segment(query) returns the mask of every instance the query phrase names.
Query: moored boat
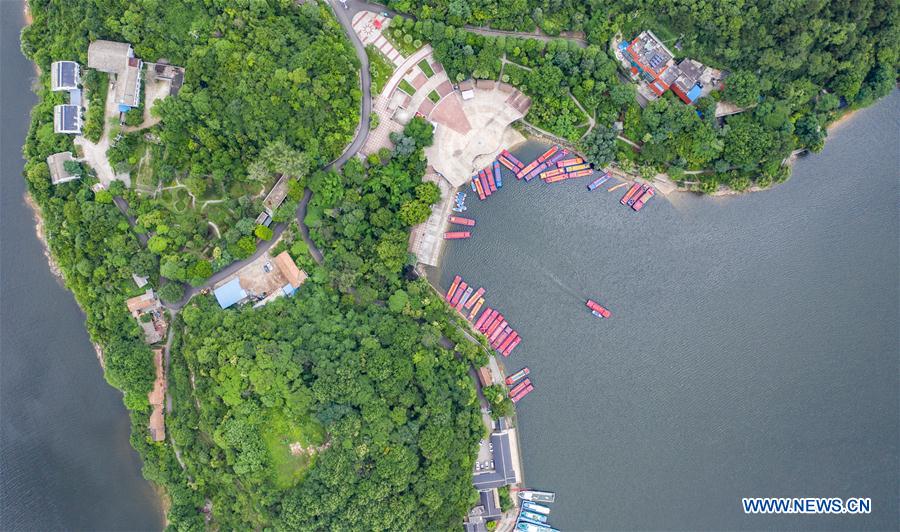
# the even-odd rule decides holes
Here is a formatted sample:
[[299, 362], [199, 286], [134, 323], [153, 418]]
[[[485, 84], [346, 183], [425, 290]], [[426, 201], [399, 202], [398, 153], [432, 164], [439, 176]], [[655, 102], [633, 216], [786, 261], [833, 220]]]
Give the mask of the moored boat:
[[[522, 507], [527, 510], [545, 515], [549, 515], [551, 511], [549, 507], [543, 505], [533, 501], [531, 498], [526, 498], [519, 494], [519, 498], [523, 500]], [[551, 493], [552, 497], [552, 500], [541, 502], [549, 502], [551, 503], [555, 501], [555, 494]], [[527, 490], [519, 493], [532, 493], [533, 491]], [[550, 493], [548, 492], [540, 492], [543, 493]]]
[[511, 162], [516, 166], [517, 166], [519, 170], [523, 169], [525, 166], [521, 161], [511, 154], [508, 150], [505, 149], [500, 152], [507, 160]]
[[496, 182], [497, 188], [502, 188], [502, 176], [501, 169], [499, 163], [495, 160], [492, 164], [492, 168]]
[[510, 398], [513, 403], [517, 403], [532, 391], [534, 390], [534, 385], [529, 385], [517, 394], [511, 397]]
[[492, 192], [491, 191], [487, 178], [483, 170], [479, 170], [478, 177], [481, 184], [481, 187], [486, 197], [490, 196]]
[[444, 238], [449, 240], [454, 239], [466, 239], [471, 237], [471, 233], [468, 231], [460, 231], [456, 232], [447, 232], [444, 234]]
[[559, 169], [565, 167], [579, 164], [584, 162], [583, 158], [577, 157], [572, 158], [559, 161], [556, 164]]
[[496, 350], [502, 354], [505, 349], [518, 337], [517, 331], [513, 330], [507, 337], [496, 349]]
[[455, 224], [467, 226], [475, 226], [476, 222], [474, 219], [456, 216], [450, 216], [449, 219], [450, 222]]
[[606, 182], [610, 177], [608, 173], [604, 173], [604, 174], [587, 185], [587, 189], [591, 192]]
[[537, 160], [542, 163], [546, 161], [550, 157], [559, 150], [559, 145], [554, 145], [546, 151], [540, 156], [539, 156]]
[[524, 181], [529, 181], [531, 180], [545, 170], [547, 166], [546, 163], [541, 163], [525, 175], [524, 176]]
[[485, 301], [483, 297], [478, 299], [478, 300], [468, 316], [468, 321], [472, 321], [478, 313]]
[[480, 200], [485, 200], [486, 196], [482, 188], [482, 186], [478, 176], [474, 176], [476, 177], [473, 177], [473, 184], [475, 188]]
[[463, 280], [458, 287], [455, 294], [453, 296], [450, 301], [451, 306], [456, 306], [463, 294], [466, 290], [468, 288], [468, 284]]
[[518, 346], [521, 341], [521, 336], [518, 336], [517, 332], [515, 339], [511, 342], [509, 346], [504, 349], [501, 354], [505, 357], [508, 357], [514, 349]]
[[461, 311], [464, 305], [472, 295], [474, 287], [469, 286], [463, 294], [456, 306], [456, 311]]
[[525, 367], [520, 370], [512, 374], [505, 379], [506, 385], [511, 385], [526, 376], [529, 375], [530, 371], [528, 367]]
[[570, 154], [569, 150], [564, 148], [560, 150], [555, 153], [549, 158], [545, 161], [548, 163], [548, 166], [551, 166], [560, 160], [561, 160]]
[[568, 173], [567, 176], [568, 179], [584, 177], [593, 174], [594, 171], [591, 169], [586, 169]]
[[571, 165], [564, 167], [565, 171], [569, 173], [587, 169], [589, 169], [591, 164], [585, 163], [581, 164]]
[[[553, 503], [555, 500], [555, 493], [535, 490], [526, 490], [518, 492], [518, 497], [524, 501], [548, 503]], [[550, 509], [545, 506], [537, 505], [533, 505], [547, 511], [540, 511], [534, 508], [534, 511], [539, 511], [539, 513], [550, 514]], [[528, 509], [532, 509], [529, 505]]]
[[455, 292], [461, 281], [461, 276], [456, 275], [452, 283], [445, 296], [445, 301], [450, 301], [450, 300]]
[[621, 205], [626, 205], [632, 196], [634, 196], [641, 187], [640, 183], [634, 183], [620, 200]]
[[636, 211], [640, 211], [646, 203], [648, 201], [655, 195], [655, 190], [650, 186], [639, 199], [635, 201], [631, 208]]
[[546, 515], [543, 515], [535, 512], [531, 512], [523, 509], [520, 513], [520, 516], [533, 522], [540, 523], [546, 523], [548, 519]]
[[634, 202], [640, 197], [649, 189], [649, 185], [642, 185], [640, 190], [635, 193], [632, 197], [627, 200], [626, 204], [629, 206], [633, 206]]
[[468, 303], [466, 305], [467, 309], [472, 307], [481, 297], [485, 291], [483, 287], [480, 287], [472, 296]]
[[528, 377], [521, 382], [517, 384], [509, 390], [508, 395], [511, 397], [517, 394], [523, 390], [528, 386], [532, 384]]
[[480, 329], [489, 316], [493, 311], [490, 307], [487, 307], [480, 317], [479, 317], [474, 326], [475, 330], [480, 330]]

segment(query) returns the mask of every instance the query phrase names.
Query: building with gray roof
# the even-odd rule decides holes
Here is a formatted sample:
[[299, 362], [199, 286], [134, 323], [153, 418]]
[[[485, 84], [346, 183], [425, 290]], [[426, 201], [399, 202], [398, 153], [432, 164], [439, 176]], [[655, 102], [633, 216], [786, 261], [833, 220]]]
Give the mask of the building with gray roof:
[[140, 101], [141, 73], [143, 65], [142, 61], [134, 56], [134, 51], [130, 44], [103, 40], [99, 40], [91, 43], [88, 50], [88, 67], [111, 74], [116, 75], [115, 96], [115, 101], [119, 106], [120, 112], [125, 112], [129, 109], [138, 106]]
[[54, 130], [56, 133], [73, 134], [81, 134], [82, 130], [82, 119], [80, 105], [62, 104], [54, 106]]
[[51, 181], [54, 185], [82, 178], [81, 174], [76, 174], [71, 172], [66, 169], [66, 162], [75, 162], [72, 152], [60, 152], [50, 155], [46, 160], [50, 171]]
[[508, 431], [504, 430], [503, 431], [494, 433], [489, 437], [493, 446], [493, 452], [494, 470], [480, 473], [473, 476], [473, 484], [477, 490], [488, 490], [493, 488], [497, 488], [517, 482], [516, 474], [513, 464]]
[[56, 61], [51, 64], [51, 91], [69, 91], [78, 89], [80, 82], [80, 66], [77, 62], [71, 61]]

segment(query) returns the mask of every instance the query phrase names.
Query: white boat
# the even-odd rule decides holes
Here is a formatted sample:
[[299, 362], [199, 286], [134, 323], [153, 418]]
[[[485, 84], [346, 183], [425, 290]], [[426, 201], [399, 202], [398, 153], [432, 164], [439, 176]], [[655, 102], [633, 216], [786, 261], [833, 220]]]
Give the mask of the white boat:
[[518, 497], [521, 499], [530, 501], [548, 503], [553, 503], [555, 500], [555, 493], [551, 492], [538, 491], [534, 490], [527, 490], [518, 492]]
[[545, 515], [550, 515], [550, 508], [546, 506], [531, 502], [523, 502], [523, 508], [529, 511]]

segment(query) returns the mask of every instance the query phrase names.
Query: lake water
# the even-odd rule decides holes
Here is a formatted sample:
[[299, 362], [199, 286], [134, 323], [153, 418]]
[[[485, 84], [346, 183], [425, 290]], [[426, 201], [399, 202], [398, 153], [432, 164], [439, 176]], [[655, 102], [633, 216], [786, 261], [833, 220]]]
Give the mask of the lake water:
[[130, 422], [120, 393], [106, 383], [84, 327], [84, 317], [71, 294], [52, 277], [35, 232], [32, 214], [22, 198], [25, 190], [21, 146], [29, 124], [28, 111], [37, 99], [30, 89], [35, 76], [32, 65], [20, 54], [18, 38], [23, 22], [21, 2], [5, 1], [0, 2], [0, 66], [0, 95], [0, 150], [0, 218], [0, 413], [0, 530], [160, 530], [163, 525], [159, 499], [140, 473], [140, 459], [129, 443]]
[[[584, 179], [550, 185], [507, 178], [501, 191], [482, 203], [470, 192], [467, 215], [478, 219], [471, 239], [448, 243], [438, 278], [444, 291], [457, 273], [476, 286], [486, 286], [486, 304], [501, 310], [524, 339], [505, 364], [510, 372], [529, 365], [536, 388], [518, 408], [527, 484], [558, 492], [550, 523], [564, 530], [621, 529], [897, 529], [900, 425], [898, 321], [900, 250], [898, 127], [900, 93], [895, 93], [832, 131], [824, 152], [800, 160], [790, 181], [769, 191], [736, 197], [710, 198], [680, 193], [654, 199], [638, 214], [617, 203], [625, 190], [586, 192]], [[742, 513], [741, 497], [814, 497], [872, 497], [871, 516], [747, 516]], [[610, 320], [594, 319], [583, 303], [592, 297], [614, 313]], [[546, 147], [529, 143], [517, 151], [527, 163]]]

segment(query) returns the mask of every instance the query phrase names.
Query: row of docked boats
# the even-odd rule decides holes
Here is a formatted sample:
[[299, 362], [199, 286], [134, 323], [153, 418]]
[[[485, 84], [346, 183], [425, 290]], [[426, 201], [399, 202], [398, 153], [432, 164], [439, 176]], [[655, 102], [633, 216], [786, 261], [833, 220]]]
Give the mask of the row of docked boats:
[[518, 496], [522, 501], [514, 528], [517, 532], [559, 532], [548, 524], [551, 509], [545, 504], [554, 502], [555, 498], [555, 494], [551, 492], [544, 492], [529, 490], [519, 492]]
[[517, 403], [534, 389], [533, 383], [527, 376], [531, 371], [526, 367], [510, 375], [505, 381], [509, 388], [507, 395], [513, 403]]
[[476, 330], [485, 335], [492, 349], [507, 358], [520, 343], [522, 339], [500, 312], [489, 307], [484, 307], [485, 301], [484, 294], [486, 290], [482, 287], [476, 289], [461, 278], [457, 274], [445, 295], [445, 300], [472, 323]]
[[652, 199], [655, 194], [655, 190], [649, 185], [642, 185], [639, 183], [634, 183], [620, 200], [621, 204], [630, 207], [635, 211], [640, 211], [649, 200]]
[[478, 172], [471, 180], [471, 188], [478, 196], [480, 200], [484, 200], [503, 186], [502, 174], [499, 161], [495, 160], [489, 165]]
[[[448, 217], [451, 224], [461, 225], [468, 227], [474, 227], [476, 222], [475, 219], [452, 215]], [[444, 233], [444, 239], [448, 240], [461, 239], [466, 239], [471, 237], [471, 232], [466, 230], [461, 231], [448, 231]]]

